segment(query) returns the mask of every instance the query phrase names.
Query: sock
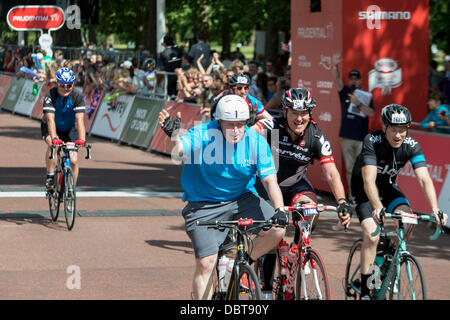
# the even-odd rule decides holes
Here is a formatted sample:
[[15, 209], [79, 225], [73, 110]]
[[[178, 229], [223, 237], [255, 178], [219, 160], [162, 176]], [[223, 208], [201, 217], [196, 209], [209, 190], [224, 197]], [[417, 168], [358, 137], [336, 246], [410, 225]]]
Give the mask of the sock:
[[372, 274], [361, 274], [361, 297], [366, 295], [370, 295], [370, 291], [367, 285], [368, 280], [371, 275]]
[[47, 173], [47, 178], [51, 178], [54, 177], [55, 173], [53, 172], [51, 173]]
[[264, 284], [264, 286], [263, 290], [267, 291], [271, 291], [272, 289], [273, 274], [276, 260], [276, 254], [271, 253], [267, 253], [264, 258], [263, 263]]

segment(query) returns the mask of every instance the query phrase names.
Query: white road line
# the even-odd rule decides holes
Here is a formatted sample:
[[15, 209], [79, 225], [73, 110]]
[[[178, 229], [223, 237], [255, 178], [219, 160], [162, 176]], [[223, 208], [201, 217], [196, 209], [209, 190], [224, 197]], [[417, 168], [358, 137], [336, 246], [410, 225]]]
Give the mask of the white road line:
[[[77, 197], [138, 197], [161, 197], [168, 198], [170, 197], [181, 198], [183, 194], [182, 192], [154, 192], [138, 191], [134, 192], [124, 191], [79, 191], [76, 193]], [[31, 191], [26, 191], [20, 192], [12, 191], [10, 192], [0, 192], [0, 198], [40, 198], [45, 197], [45, 192]]]

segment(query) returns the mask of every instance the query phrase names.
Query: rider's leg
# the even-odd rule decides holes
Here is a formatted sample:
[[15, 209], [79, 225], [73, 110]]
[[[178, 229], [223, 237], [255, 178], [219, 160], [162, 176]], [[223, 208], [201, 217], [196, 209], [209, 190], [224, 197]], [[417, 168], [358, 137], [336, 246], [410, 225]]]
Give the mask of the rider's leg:
[[79, 171], [78, 158], [78, 152], [72, 151], [68, 154], [70, 154], [70, 158], [73, 175], [75, 184], [77, 184], [77, 180]]
[[361, 288], [361, 297], [368, 296], [370, 292], [368, 286], [368, 279], [370, 276], [369, 270], [375, 259], [377, 246], [379, 238], [379, 235], [374, 236], [370, 235], [376, 230], [377, 225], [374, 220], [372, 216], [372, 207], [369, 201], [357, 205], [355, 209], [359, 219], [361, 223], [361, 227], [363, 232], [363, 240], [361, 248], [360, 257]]
[[207, 300], [211, 299], [213, 292], [213, 281], [215, 274], [215, 267], [217, 259], [217, 254], [200, 258], [196, 258], [195, 270], [194, 274], [193, 283], [193, 300]]

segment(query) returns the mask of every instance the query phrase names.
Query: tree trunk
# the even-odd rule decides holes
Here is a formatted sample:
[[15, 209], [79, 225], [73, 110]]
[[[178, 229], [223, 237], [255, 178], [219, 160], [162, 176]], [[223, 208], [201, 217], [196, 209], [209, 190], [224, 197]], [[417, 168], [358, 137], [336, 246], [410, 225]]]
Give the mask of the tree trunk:
[[266, 36], [265, 38], [266, 40], [265, 60], [271, 60], [274, 62], [274, 66], [276, 62], [278, 57], [278, 53], [280, 45], [279, 43], [278, 28], [269, 10], [267, 21]]
[[151, 56], [156, 57], [157, 55], [156, 37], [157, 23], [156, 14], [157, 16], [157, 10], [156, 6], [157, 4], [157, 0], [148, 0], [148, 14], [147, 18], [148, 22], [147, 30], [145, 38], [145, 42], [146, 44], [144, 46], [149, 49], [150, 53]]
[[229, 16], [224, 11], [222, 18], [222, 27], [221, 25], [222, 33], [222, 55], [227, 54], [230, 58], [231, 56], [231, 44], [230, 29], [230, 25]]

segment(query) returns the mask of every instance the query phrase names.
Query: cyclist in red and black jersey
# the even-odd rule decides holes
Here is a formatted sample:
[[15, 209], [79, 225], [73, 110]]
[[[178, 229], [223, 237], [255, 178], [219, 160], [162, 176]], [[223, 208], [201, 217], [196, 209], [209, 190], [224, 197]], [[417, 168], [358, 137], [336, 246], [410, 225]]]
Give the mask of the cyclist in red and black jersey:
[[[345, 190], [335, 164], [330, 143], [311, 116], [311, 112], [316, 106], [314, 99], [308, 90], [300, 88], [293, 88], [288, 90], [282, 95], [283, 117], [279, 118], [266, 119], [258, 121], [252, 128], [266, 137], [271, 149], [275, 161], [278, 165], [277, 172], [277, 178], [286, 206], [308, 200], [310, 204], [317, 204], [317, 196], [314, 189], [307, 179], [306, 174], [308, 165], [316, 159], [320, 161], [323, 173], [338, 204], [338, 215], [342, 224], [347, 227], [350, 222], [350, 207], [345, 197]], [[275, 256], [266, 255], [263, 267], [266, 280], [264, 291], [271, 291], [271, 283], [268, 279], [274, 264]], [[267, 198], [263, 189], [259, 188], [256, 184], [257, 190], [263, 198]], [[299, 236], [297, 228], [294, 240], [298, 240]], [[313, 223], [317, 223], [317, 218]]]

